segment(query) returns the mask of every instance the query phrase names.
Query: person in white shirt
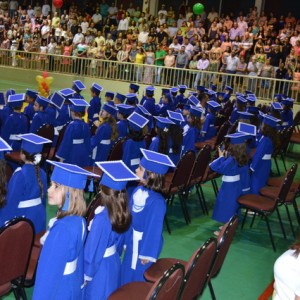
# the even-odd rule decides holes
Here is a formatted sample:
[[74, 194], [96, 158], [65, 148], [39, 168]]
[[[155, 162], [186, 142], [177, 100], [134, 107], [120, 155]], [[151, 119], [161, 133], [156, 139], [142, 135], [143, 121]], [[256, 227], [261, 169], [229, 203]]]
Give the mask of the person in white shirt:
[[101, 15], [99, 10], [98, 7], [92, 17], [92, 20], [95, 25], [95, 28], [98, 30], [100, 30], [102, 21], [102, 15]]
[[111, 25], [113, 25], [117, 26], [117, 22], [116, 17], [118, 11], [117, 7], [116, 7], [114, 2], [112, 3], [111, 4], [111, 5], [108, 10], [109, 15], [108, 15], [110, 22]]
[[202, 58], [198, 60], [197, 66], [197, 70], [198, 70], [201, 72], [197, 72], [196, 78], [194, 84], [194, 88], [197, 88], [198, 83], [200, 80], [200, 85], [203, 85], [203, 80], [204, 82], [205, 76], [206, 74], [202, 72], [202, 71], [206, 71], [208, 68], [210, 63], [205, 52], [204, 54], [203, 52], [202, 57]]
[[172, 25], [173, 26], [169, 26], [167, 30], [169, 32], [167, 32], [169, 36], [170, 39], [173, 39], [176, 35], [178, 30], [177, 26], [177, 22], [175, 20]]
[[290, 43], [294, 48], [296, 45], [296, 43], [299, 39], [300, 41], [300, 35], [298, 31], [296, 30], [295, 29], [294, 34], [290, 39]]
[[181, 45], [178, 43], [178, 39], [176, 38], [174, 38], [173, 43], [172, 43], [168, 46], [170, 47], [168, 48], [173, 50], [173, 54], [174, 54], [178, 53], [181, 49]]
[[34, 9], [33, 10], [31, 5], [28, 5], [27, 14], [28, 15], [30, 19], [34, 18], [35, 14]]
[[191, 59], [193, 52], [194, 46], [189, 42], [188, 38], [184, 38], [184, 40], [185, 52], [189, 55], [189, 59]]
[[128, 30], [129, 22], [128, 18], [125, 18], [125, 14], [122, 14], [121, 19], [119, 22], [118, 27], [118, 29], [116, 30], [123, 32], [127, 31]]
[[138, 42], [141, 42], [143, 44], [147, 43], [148, 39], [149, 32], [146, 27], [147, 26], [143, 26], [142, 32], [141, 30], [138, 36]]
[[237, 21], [238, 27], [238, 28], [240, 31], [240, 35], [242, 35], [247, 31], [248, 27], [248, 25], [243, 16], [240, 16]]
[[78, 45], [83, 39], [84, 41], [84, 35], [82, 34], [81, 27], [78, 27], [77, 32], [74, 36], [73, 40], [73, 44]]
[[95, 43], [96, 41], [98, 48], [99, 46], [103, 41], [104, 45], [106, 42], [105, 38], [102, 33], [102, 31], [98, 31], [97, 35], [98, 34], [96, 38], [95, 39]]
[[216, 9], [212, 8], [211, 13], [210, 11], [207, 17], [207, 18], [211, 24], [215, 19], [216, 18], [218, 18], [218, 13], [214, 10]]
[[164, 20], [166, 18], [167, 14], [167, 12], [165, 8], [165, 4], [163, 4], [162, 3], [161, 8], [158, 12], [158, 17], [161, 13], [164, 17]]
[[49, 5], [47, 0], [45, 0], [43, 5], [42, 8], [42, 13], [43, 17], [47, 17], [51, 12], [51, 8], [50, 5]]
[[89, 24], [86, 19], [87, 18], [83, 18], [83, 20], [80, 25], [82, 30], [82, 33], [85, 35], [89, 26]]
[[[226, 68], [225, 73], [231, 74], [235, 74], [239, 62], [239, 58], [236, 56], [236, 52], [232, 50], [231, 55], [228, 56], [226, 60]], [[224, 86], [226, 85], [234, 87], [233, 86], [234, 80], [233, 76], [226, 76], [225, 75], [223, 84]]]

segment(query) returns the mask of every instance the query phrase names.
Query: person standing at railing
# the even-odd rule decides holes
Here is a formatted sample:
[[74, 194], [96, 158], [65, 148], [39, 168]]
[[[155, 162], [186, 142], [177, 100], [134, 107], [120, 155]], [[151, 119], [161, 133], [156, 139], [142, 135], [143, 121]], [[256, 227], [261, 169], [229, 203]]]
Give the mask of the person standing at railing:
[[155, 72], [155, 82], [156, 84], [160, 84], [161, 82], [161, 73], [163, 69], [164, 63], [165, 58], [167, 53], [165, 52], [167, 51], [163, 50], [160, 44], [158, 44], [156, 45], [155, 58], [155, 67], [156, 65]]
[[[181, 48], [176, 58], [175, 67], [178, 69], [186, 69], [188, 65], [189, 59], [188, 55], [185, 51], [185, 46], [181, 46]], [[181, 71], [175, 72], [176, 82], [180, 82], [184, 83], [185, 79], [184, 73]]]
[[256, 91], [257, 81], [256, 77], [258, 76], [259, 66], [259, 65], [257, 62], [255, 55], [253, 55], [247, 66], [247, 70], [249, 78], [248, 80], [247, 87], [248, 90]]
[[[235, 74], [236, 72], [239, 61], [239, 58], [235, 55], [238, 54], [234, 51], [232, 51], [230, 55], [230, 56], [227, 57], [226, 62], [226, 66], [225, 73], [230, 74]], [[223, 86], [227, 85], [232, 86], [234, 81], [233, 78], [233, 76], [225, 76], [223, 84]]]
[[137, 82], [141, 82], [142, 81], [143, 71], [143, 67], [142, 65], [144, 64], [146, 53], [145, 55], [145, 51], [141, 46], [138, 50], [137, 54], [136, 54], [134, 63], [137, 64], [136, 69], [136, 80]]
[[15, 13], [15, 11], [17, 11], [19, 5], [18, 1], [14, 0], [10, 0], [9, 3], [9, 8], [10, 18], [12, 19]]
[[146, 84], [152, 85], [153, 83], [153, 77], [154, 69], [153, 65], [155, 60], [155, 54], [154, 54], [152, 46], [149, 46], [145, 56], [145, 61], [146, 67], [145, 65], [143, 81]]
[[202, 55], [202, 58], [199, 59], [197, 63], [197, 70], [198, 70], [195, 81], [194, 82], [194, 88], [196, 88], [198, 84], [199, 80], [200, 81], [200, 85], [203, 85], [206, 76], [202, 72], [202, 71], [206, 71], [208, 68], [210, 63], [208, 59], [206, 54], [204, 52]]
[[125, 72], [125, 64], [123, 64], [123, 62], [127, 62], [129, 55], [127, 50], [126, 49], [126, 45], [123, 45], [121, 50], [119, 50], [117, 54], [117, 58], [118, 62], [121, 62], [118, 67], [118, 75], [119, 79], [124, 79], [125, 77], [124, 70]]
[[47, 46], [47, 53], [51, 55], [48, 55], [48, 60], [49, 64], [48, 67], [49, 71], [53, 71], [54, 69], [54, 57], [56, 44], [54, 38], [52, 37], [51, 36], [49, 44]]
[[[265, 65], [262, 67], [258, 74], [259, 77], [270, 78], [274, 78], [274, 68], [270, 63], [270, 59], [266, 59]], [[262, 79], [261, 82], [261, 97], [268, 97], [268, 94], [265, 94], [267, 88], [268, 91], [269, 90], [271, 86], [271, 81], [266, 79]]]

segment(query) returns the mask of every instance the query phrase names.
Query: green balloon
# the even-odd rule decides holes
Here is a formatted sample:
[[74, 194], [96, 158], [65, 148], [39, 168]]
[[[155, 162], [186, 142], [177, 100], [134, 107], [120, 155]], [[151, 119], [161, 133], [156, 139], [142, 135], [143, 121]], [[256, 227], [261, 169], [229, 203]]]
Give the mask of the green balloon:
[[203, 13], [204, 9], [204, 8], [203, 4], [199, 3], [195, 3], [197, 4], [194, 4], [193, 9], [194, 14], [199, 15]]

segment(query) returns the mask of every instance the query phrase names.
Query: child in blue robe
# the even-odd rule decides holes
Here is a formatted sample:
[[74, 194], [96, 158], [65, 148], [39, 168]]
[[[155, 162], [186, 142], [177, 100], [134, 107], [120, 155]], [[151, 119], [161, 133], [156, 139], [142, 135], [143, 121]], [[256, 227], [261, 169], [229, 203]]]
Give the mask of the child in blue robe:
[[31, 122], [35, 114], [34, 105], [34, 103], [39, 92], [27, 89], [26, 94], [26, 102], [29, 104], [25, 107], [24, 112], [24, 114], [29, 118], [30, 122]]
[[34, 108], [36, 113], [33, 118], [32, 122], [30, 126], [29, 132], [32, 133], [37, 133], [41, 126], [45, 124], [50, 124], [49, 116], [48, 115], [45, 111], [49, 103], [49, 101], [48, 99], [41, 96], [37, 96], [36, 100], [34, 104]]
[[217, 134], [217, 130], [215, 126], [216, 116], [217, 111], [221, 108], [220, 104], [215, 101], [208, 101], [207, 104], [207, 114], [204, 122], [202, 127], [200, 141], [205, 141], [210, 139], [216, 136]]
[[87, 110], [88, 114], [88, 120], [90, 127], [94, 122], [99, 120], [99, 114], [101, 110], [101, 101], [100, 94], [103, 88], [99, 85], [97, 83], [93, 83], [93, 84], [90, 90], [91, 90], [91, 94], [92, 98], [89, 104], [91, 104], [90, 105]]
[[134, 111], [134, 107], [126, 104], [121, 104], [117, 105], [118, 110], [117, 115], [117, 119], [118, 119], [117, 123], [118, 135], [119, 138], [123, 138], [127, 136], [128, 134], [128, 123], [127, 119], [130, 114]]
[[287, 128], [293, 126], [293, 112], [292, 108], [293, 104], [293, 99], [289, 98], [282, 100], [282, 105], [283, 109], [281, 113], [281, 118], [282, 122], [281, 125], [282, 129]]

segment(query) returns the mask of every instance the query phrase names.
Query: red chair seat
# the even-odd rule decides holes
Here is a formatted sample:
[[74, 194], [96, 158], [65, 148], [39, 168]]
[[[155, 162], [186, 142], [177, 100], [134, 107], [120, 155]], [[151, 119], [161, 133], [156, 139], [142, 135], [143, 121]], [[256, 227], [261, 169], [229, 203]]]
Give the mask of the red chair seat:
[[89, 172], [91, 172], [99, 176], [102, 176], [103, 172], [101, 169], [95, 166], [89, 166], [82, 168]]
[[[280, 187], [279, 187], [268, 186], [261, 189], [260, 190], [260, 194], [263, 196], [270, 198], [275, 201], [279, 191]], [[295, 195], [295, 193], [293, 192], [289, 192], [286, 197], [285, 202], [293, 202]]]
[[[268, 186], [275, 187], [279, 187], [283, 179], [283, 177], [272, 177], [274, 178], [269, 178], [268, 182], [267, 183]], [[294, 182], [293, 182], [290, 189], [290, 192], [296, 192], [298, 188], [298, 184]]]
[[269, 211], [273, 211], [274, 207], [275, 209], [276, 202], [272, 199], [262, 196], [254, 194], [250, 194], [239, 197], [238, 200], [239, 204], [240, 204], [247, 207], [252, 210]]
[[300, 135], [296, 135], [294, 132], [293, 135], [291, 137], [290, 141], [291, 143], [300, 144]]
[[24, 163], [21, 158], [21, 152], [19, 151], [15, 151], [5, 154], [5, 158], [8, 160], [15, 162], [20, 165], [24, 164]]
[[10, 282], [8, 283], [6, 283], [2, 285], [0, 285], [0, 296], [2, 296], [6, 294], [10, 291], [12, 286]]
[[212, 137], [212, 139], [204, 141], [205, 142], [199, 142], [195, 143], [195, 145], [196, 149], [200, 150], [202, 148], [206, 145], [210, 145], [212, 148], [213, 150], [215, 145], [216, 139], [213, 139]]
[[141, 282], [133, 282], [126, 284], [119, 288], [113, 293], [109, 296], [109, 300], [116, 300], [121, 299], [119, 300], [124, 300], [124, 291], [126, 294], [126, 299], [146, 299], [146, 297], [153, 285], [153, 283]]

